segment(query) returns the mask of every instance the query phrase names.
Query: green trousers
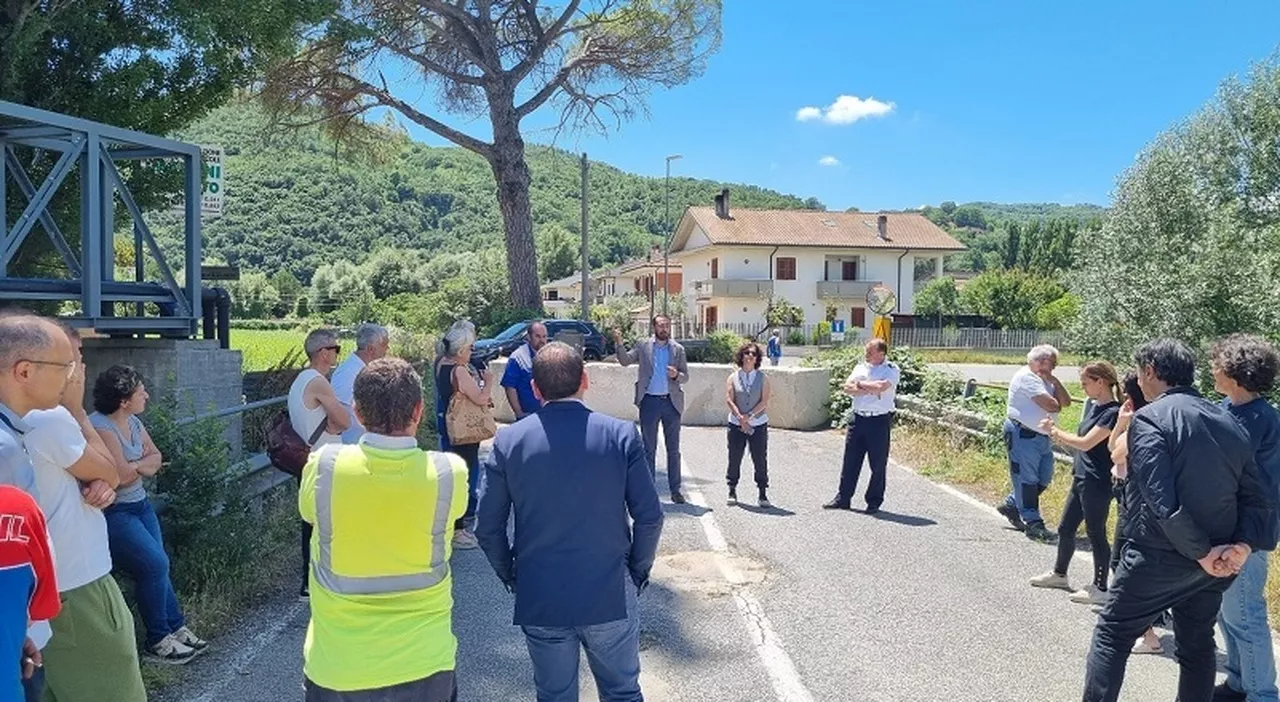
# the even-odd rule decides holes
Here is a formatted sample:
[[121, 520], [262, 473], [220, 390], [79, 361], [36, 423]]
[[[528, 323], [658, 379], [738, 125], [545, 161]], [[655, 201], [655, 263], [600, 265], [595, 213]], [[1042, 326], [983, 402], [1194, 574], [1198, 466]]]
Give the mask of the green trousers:
[[61, 594], [62, 610], [52, 622], [53, 637], [42, 651], [46, 678], [43, 702], [145, 702], [147, 697], [141, 676], [132, 615], [115, 580], [109, 574], [92, 582]]

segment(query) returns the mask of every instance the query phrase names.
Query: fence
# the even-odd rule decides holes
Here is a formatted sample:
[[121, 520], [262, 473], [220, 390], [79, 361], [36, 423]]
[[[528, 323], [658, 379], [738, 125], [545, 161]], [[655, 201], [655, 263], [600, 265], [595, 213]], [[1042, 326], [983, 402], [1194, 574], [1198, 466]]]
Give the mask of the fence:
[[944, 348], [998, 350], [1026, 350], [1040, 344], [1063, 345], [1064, 335], [1059, 331], [974, 328], [893, 328], [892, 339], [895, 345], [917, 348]]

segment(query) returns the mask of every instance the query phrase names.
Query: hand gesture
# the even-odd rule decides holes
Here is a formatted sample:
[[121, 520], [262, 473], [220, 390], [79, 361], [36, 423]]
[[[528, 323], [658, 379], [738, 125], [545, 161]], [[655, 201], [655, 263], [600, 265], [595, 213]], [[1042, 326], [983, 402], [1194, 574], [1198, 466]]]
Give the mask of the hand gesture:
[[23, 645], [23, 659], [21, 669], [22, 679], [29, 679], [34, 675], [35, 669], [43, 664], [41, 651], [28, 636]]
[[490, 368], [486, 367], [482, 375], [483, 382], [485, 386], [491, 386], [493, 382], [495, 377], [493, 372]]
[[112, 504], [117, 496], [115, 492], [104, 480], [94, 480], [81, 487], [82, 497], [86, 504], [97, 509], [104, 509]]
[[676, 379], [678, 377], [679, 373], [678, 369], [675, 366], [669, 365], [667, 367], [667, 372], [668, 378], [672, 379]]
[[615, 328], [612, 332], [612, 337], [614, 341], [616, 346], [622, 346], [622, 336], [620, 330]]
[[1127, 464], [1121, 462], [1117, 463], [1113, 461], [1113, 465], [1110, 472], [1113, 478], [1123, 481], [1127, 479]]
[[84, 414], [85, 374], [85, 365], [81, 362], [76, 365], [74, 373], [68, 380], [63, 391], [61, 405], [77, 417]]
[[1250, 547], [1244, 544], [1227, 544], [1213, 547], [1206, 556], [1198, 561], [1202, 568], [1209, 574], [1215, 577], [1228, 577], [1237, 574], [1251, 551]]
[[1227, 546], [1221, 555], [1220, 560], [1234, 573], [1238, 574], [1251, 554], [1252, 550], [1247, 544], [1239, 543]]
[[1055, 427], [1055, 424], [1052, 418], [1046, 417], [1039, 422], [1039, 429], [1046, 434], [1052, 435], [1052, 432]]

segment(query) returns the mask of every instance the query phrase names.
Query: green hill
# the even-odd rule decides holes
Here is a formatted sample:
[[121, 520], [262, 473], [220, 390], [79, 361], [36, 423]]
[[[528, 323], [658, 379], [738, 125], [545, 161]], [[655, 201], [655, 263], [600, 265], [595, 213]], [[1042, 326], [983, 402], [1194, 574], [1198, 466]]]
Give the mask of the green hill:
[[[479, 157], [458, 147], [439, 148], [417, 143], [389, 126], [381, 136], [380, 157], [358, 156], [340, 148], [316, 127], [287, 133], [269, 129], [266, 116], [252, 104], [242, 103], [221, 108], [177, 135], [186, 141], [225, 148], [226, 207], [224, 217], [206, 224], [205, 261], [217, 260], [270, 275], [286, 269], [305, 284], [320, 265], [342, 259], [361, 264], [374, 249], [416, 250], [426, 255], [473, 252], [502, 246], [503, 226], [488, 165]], [[641, 255], [661, 239], [664, 230], [664, 180], [629, 174], [606, 164], [592, 163], [590, 174], [590, 255], [593, 268]], [[550, 229], [580, 233], [580, 173], [578, 156], [553, 148], [533, 146], [528, 148], [535, 229], [540, 237]], [[804, 208], [805, 200], [752, 186], [673, 177], [671, 184], [671, 212], [674, 219], [688, 204], [709, 204], [722, 187], [730, 187], [735, 207]], [[156, 230], [163, 231], [167, 249], [180, 247], [176, 221], [162, 216]]]

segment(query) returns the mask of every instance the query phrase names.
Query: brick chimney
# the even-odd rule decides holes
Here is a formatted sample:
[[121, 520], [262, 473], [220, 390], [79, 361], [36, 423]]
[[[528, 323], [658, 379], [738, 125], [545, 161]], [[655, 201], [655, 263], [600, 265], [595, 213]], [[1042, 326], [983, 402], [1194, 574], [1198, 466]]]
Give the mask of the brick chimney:
[[729, 208], [729, 202], [730, 190], [726, 188], [719, 194], [715, 196], [715, 208], [716, 216], [722, 219], [730, 219]]
[[880, 240], [884, 241], [888, 241], [887, 232], [887, 215], [881, 213], [877, 218], [877, 235]]

